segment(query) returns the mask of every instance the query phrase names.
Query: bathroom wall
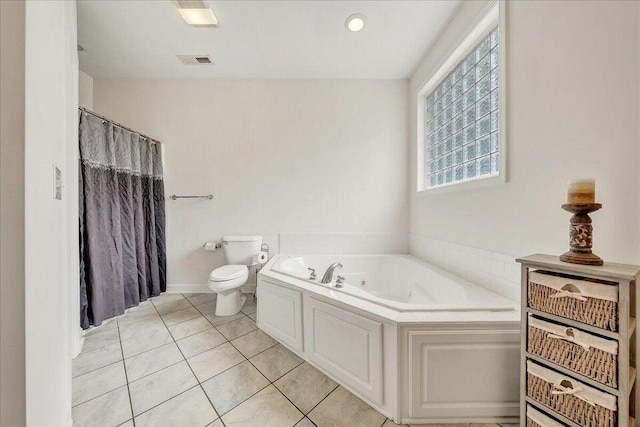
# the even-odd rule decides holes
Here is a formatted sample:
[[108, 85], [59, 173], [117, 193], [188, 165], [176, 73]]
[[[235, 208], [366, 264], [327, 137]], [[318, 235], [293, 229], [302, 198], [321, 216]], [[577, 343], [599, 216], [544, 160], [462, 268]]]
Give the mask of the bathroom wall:
[[79, 80], [78, 78], [79, 86], [79, 93], [78, 91], [79, 100], [78, 101], [80, 106], [92, 110], [93, 108], [93, 79], [94, 78], [82, 71], [79, 71]]
[[[509, 2], [507, 10], [507, 108], [508, 182], [490, 187], [433, 194], [416, 194], [416, 102], [415, 93], [457, 43], [471, 29], [488, 2], [464, 2], [454, 19], [429, 52], [411, 78], [410, 117], [411, 180], [410, 205], [412, 252], [426, 257], [428, 241], [445, 241], [470, 254], [475, 249], [502, 254], [512, 261], [513, 257], [539, 252], [559, 254], [567, 250], [569, 214], [559, 207], [566, 199], [567, 180], [579, 177], [594, 177], [597, 181], [597, 201], [603, 203], [603, 210], [593, 214], [595, 252], [607, 261], [640, 263], [640, 187], [638, 183], [639, 139], [639, 92], [640, 4], [636, 2]], [[471, 257], [455, 262], [460, 250], [450, 250], [448, 262], [454, 270], [469, 269], [478, 271], [477, 258]], [[506, 279], [513, 281], [515, 274], [506, 274]]]
[[407, 102], [408, 81], [387, 80], [257, 80], [197, 79], [185, 80], [145, 79], [94, 79], [94, 110], [164, 142], [166, 195], [214, 194], [214, 201], [167, 200], [168, 282], [172, 285], [205, 285], [209, 271], [224, 263], [222, 252], [208, 253], [202, 250], [203, 243], [220, 239], [226, 233], [264, 234], [273, 254], [279, 250], [279, 233], [327, 233], [338, 232], [363, 233], [365, 239], [375, 234], [375, 244], [396, 244], [398, 234], [408, 233], [407, 164], [408, 155]]
[[25, 345], [24, 326], [25, 318], [24, 279], [24, 169], [25, 62], [25, 4], [21, 1], [1, 1], [0, 6], [0, 117], [0, 203], [2, 210], [0, 217], [0, 403], [0, 426], [18, 426], [26, 424], [25, 413]]
[[[71, 426], [71, 348], [79, 330], [77, 319], [74, 328], [71, 321], [79, 316], [77, 280], [77, 211], [70, 208], [78, 196], [73, 184], [77, 179], [77, 153], [72, 155], [78, 139], [77, 115], [78, 66], [76, 47], [76, 1], [30, 1], [25, 3], [25, 206], [25, 306], [26, 426]], [[54, 165], [60, 168], [67, 183], [63, 190], [61, 201], [54, 198]]]

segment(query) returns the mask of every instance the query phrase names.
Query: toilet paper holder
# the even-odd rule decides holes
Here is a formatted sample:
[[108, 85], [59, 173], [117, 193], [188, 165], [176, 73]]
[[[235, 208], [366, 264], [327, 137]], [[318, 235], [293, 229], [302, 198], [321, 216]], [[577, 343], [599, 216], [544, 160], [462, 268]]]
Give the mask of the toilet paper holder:
[[267, 263], [270, 258], [270, 254], [269, 245], [265, 243], [263, 243], [260, 248], [260, 252], [266, 252], [266, 259], [264, 263], [262, 263], [259, 261], [255, 261], [252, 265], [252, 267], [257, 267], [256, 269], [256, 273]]

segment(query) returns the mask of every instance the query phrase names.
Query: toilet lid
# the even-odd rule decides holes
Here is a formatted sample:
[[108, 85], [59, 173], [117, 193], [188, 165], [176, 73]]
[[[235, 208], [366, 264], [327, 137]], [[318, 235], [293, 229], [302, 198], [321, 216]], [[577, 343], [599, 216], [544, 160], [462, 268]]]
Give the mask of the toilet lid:
[[240, 277], [248, 273], [248, 269], [246, 265], [225, 265], [215, 269], [210, 273], [209, 279], [213, 281], [225, 281], [235, 279]]

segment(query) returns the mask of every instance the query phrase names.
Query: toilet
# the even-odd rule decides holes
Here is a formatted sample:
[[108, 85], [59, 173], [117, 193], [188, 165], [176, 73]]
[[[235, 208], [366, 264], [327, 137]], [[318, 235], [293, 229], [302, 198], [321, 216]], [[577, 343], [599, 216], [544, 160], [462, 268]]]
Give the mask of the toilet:
[[230, 235], [222, 237], [222, 245], [223, 251], [227, 264], [221, 267], [215, 269], [209, 274], [208, 286], [210, 290], [217, 294], [217, 299], [215, 313], [216, 316], [228, 316], [236, 314], [242, 309], [243, 305], [246, 300], [246, 296], [241, 295], [241, 287], [247, 282], [249, 275], [249, 268], [253, 263], [253, 256], [259, 252], [263, 241], [263, 237], [256, 235]]

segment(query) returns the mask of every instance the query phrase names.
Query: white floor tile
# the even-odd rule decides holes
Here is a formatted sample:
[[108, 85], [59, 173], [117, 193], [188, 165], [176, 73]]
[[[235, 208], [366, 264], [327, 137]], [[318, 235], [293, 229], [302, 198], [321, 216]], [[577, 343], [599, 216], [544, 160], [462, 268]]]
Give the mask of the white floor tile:
[[118, 342], [92, 350], [83, 352], [72, 361], [72, 367], [73, 377], [77, 376], [122, 360], [122, 350], [119, 342]]
[[293, 426], [303, 418], [303, 414], [299, 411], [272, 385], [270, 385], [235, 408], [221, 417], [226, 427], [252, 426], [273, 427], [286, 427]]
[[293, 369], [297, 366], [302, 363], [302, 359], [288, 350], [280, 344], [277, 345], [266, 350], [250, 359], [251, 363], [255, 365], [261, 373], [267, 377], [270, 381], [274, 381]]
[[335, 389], [338, 384], [309, 364], [305, 362], [300, 365], [276, 381], [274, 384], [299, 410], [306, 414]]
[[109, 365], [73, 378], [72, 385], [72, 405], [75, 406], [122, 386], [127, 384], [123, 362], [121, 361], [116, 363]]
[[90, 351], [102, 347], [113, 344], [118, 343], [120, 339], [118, 333], [118, 329], [110, 327], [110, 328], [103, 330], [99, 330], [97, 329], [87, 336], [85, 336], [82, 352]]
[[182, 354], [175, 343], [172, 342], [161, 347], [142, 353], [130, 358], [125, 359], [125, 364], [128, 381], [132, 382], [145, 376], [153, 373], [184, 360]]
[[188, 294], [183, 295], [195, 306], [197, 306], [215, 300], [217, 295], [213, 292], [211, 293]]
[[117, 426], [132, 418], [132, 414], [127, 387], [123, 386], [118, 388], [100, 396], [74, 407], [72, 413], [74, 427], [112, 427]]
[[162, 316], [163, 319], [167, 327], [189, 320], [199, 317], [201, 314], [195, 307], [191, 306], [191, 307], [181, 310], [169, 313]]
[[166, 314], [185, 309], [192, 307], [192, 304], [188, 300], [184, 299], [179, 299], [181, 300], [177, 300], [162, 304], [156, 305], [157, 312], [162, 316]]
[[129, 387], [130, 391], [133, 413], [136, 416], [173, 397], [197, 385], [197, 381], [186, 362], [180, 362], [161, 371], [152, 374], [130, 383]]
[[211, 324], [204, 316], [200, 316], [195, 318], [175, 325], [169, 326], [169, 330], [173, 336], [175, 340], [179, 340], [203, 331], [214, 327]]
[[208, 399], [200, 386], [195, 386], [187, 391], [143, 413], [135, 418], [136, 427], [152, 427], [205, 426], [218, 418], [216, 413]]
[[308, 414], [308, 418], [319, 427], [361, 427], [380, 426], [384, 422], [386, 417], [375, 410], [342, 387], [339, 387], [325, 399]]
[[269, 385], [269, 381], [252, 365], [247, 360], [204, 382], [202, 386], [218, 413], [222, 415], [230, 410], [265, 387]]
[[202, 382], [236, 365], [246, 359], [229, 343], [225, 343], [212, 349], [197, 355], [187, 360], [193, 371], [200, 382]]
[[156, 348], [169, 343], [173, 342], [173, 339], [167, 328], [157, 330], [152, 332], [128, 339], [122, 341], [122, 348], [125, 359], [149, 350]]
[[146, 336], [152, 333], [164, 330], [166, 330], [165, 325], [159, 317], [155, 317], [146, 319], [133, 323], [122, 326], [119, 326], [120, 334], [120, 339], [123, 341], [135, 337], [142, 336]]
[[164, 293], [160, 295], [151, 299], [152, 303], [157, 306], [158, 305], [164, 304], [170, 302], [182, 299], [184, 299], [183, 295], [178, 293]]
[[225, 323], [216, 327], [228, 340], [232, 340], [245, 334], [257, 329], [256, 323], [244, 315], [243, 317], [233, 321]]
[[207, 330], [177, 341], [178, 346], [186, 358], [189, 358], [227, 342], [227, 340], [215, 329], [212, 328]]
[[233, 340], [232, 343], [246, 358], [250, 358], [263, 351], [277, 344], [277, 341], [267, 334], [258, 329], [249, 333], [248, 333]]

